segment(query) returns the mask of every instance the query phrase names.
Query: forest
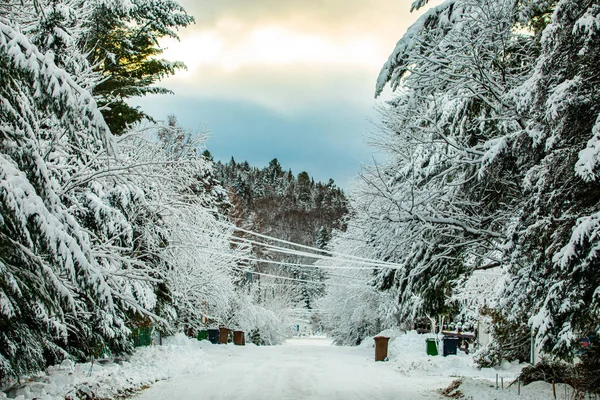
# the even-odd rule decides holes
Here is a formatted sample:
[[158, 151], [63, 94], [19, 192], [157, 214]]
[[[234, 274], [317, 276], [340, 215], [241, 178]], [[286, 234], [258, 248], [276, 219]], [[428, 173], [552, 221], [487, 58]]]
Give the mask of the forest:
[[[549, 364], [577, 365], [573, 378], [598, 391], [600, 364], [600, 207], [600, 3], [596, 0], [448, 0], [432, 8], [426, 0], [415, 0], [412, 9], [429, 8], [400, 39], [374, 83], [376, 98], [389, 86], [394, 97], [380, 105], [374, 145], [388, 155], [385, 161], [367, 165], [347, 195], [333, 182], [315, 182], [306, 171], [284, 170], [276, 158], [262, 169], [243, 161], [215, 162], [199, 136], [180, 127], [175, 115], [162, 122], [127, 102], [138, 95], [169, 93], [155, 84], [185, 67], [182, 63], [161, 58], [160, 38], [172, 38], [195, 20], [174, 0], [27, 0], [0, 3], [0, 379], [1, 383], [69, 359], [85, 360], [105, 354], [125, 354], [132, 351], [131, 330], [151, 325], [166, 335], [183, 331], [192, 334], [209, 319], [255, 333], [259, 344], [280, 344], [289, 333], [289, 311], [295, 308], [314, 310], [313, 319], [339, 344], [357, 345], [364, 338], [391, 327], [411, 329], [415, 322], [468, 321], [488, 317], [495, 340], [474, 355], [480, 366], [498, 365], [504, 360], [529, 361], [532, 343]], [[248, 231], [323, 250], [324, 257], [316, 262], [301, 254], [275, 252], [248, 239]], [[287, 286], [268, 277], [288, 277]], [[592, 346], [584, 352], [580, 346], [584, 337]]]
[[[454, 0], [430, 8], [405, 32], [381, 70], [376, 86], [376, 97], [388, 84], [394, 92], [393, 99], [381, 106], [376, 144], [390, 156], [385, 163], [371, 165], [363, 171], [360, 182], [350, 191], [352, 216], [348, 221], [348, 231], [333, 237], [333, 250], [397, 263], [396, 268], [360, 269], [334, 281], [352, 287], [334, 286], [323, 300], [326, 322], [339, 343], [353, 344], [390, 326], [410, 327], [415, 320], [424, 319], [439, 323], [441, 317], [464, 322], [486, 316], [490, 321], [494, 341], [474, 355], [480, 366], [498, 365], [503, 360], [530, 361], [530, 342], [549, 363], [579, 361], [578, 380], [598, 389], [600, 316], [599, 234], [600, 108], [598, 63], [600, 55], [600, 6], [597, 1], [518, 1]], [[427, 0], [413, 1], [413, 10], [426, 6]], [[589, 351], [582, 350], [582, 341], [594, 343]]]
[[[348, 201], [343, 191], [330, 179], [327, 183], [316, 182], [304, 171], [295, 176], [291, 170], [284, 171], [276, 158], [264, 168], [251, 167], [247, 162], [236, 162], [233, 158], [227, 163], [215, 163], [216, 176], [228, 190], [231, 207], [229, 215], [235, 225], [248, 231], [258, 233], [297, 244], [324, 250], [328, 247], [333, 232], [345, 230], [344, 220], [348, 212]], [[268, 247], [254, 244], [251, 249], [251, 254], [256, 260], [248, 267], [259, 280], [265, 281], [260, 290], [263, 292], [271, 290], [271, 296], [296, 309], [313, 309], [315, 301], [323, 295], [327, 272], [312, 266], [315, 261], [310, 255], [288, 254], [275, 251]], [[282, 288], [282, 282], [268, 282], [268, 275], [290, 278]], [[247, 233], [235, 231], [235, 236], [240, 238], [249, 237]], [[277, 245], [271, 240], [267, 240], [266, 245]], [[264, 292], [261, 299], [266, 300]]]
[[[177, 37], [177, 30], [194, 21], [176, 1], [67, 1], [3, 3], [0, 7], [0, 112], [1, 134], [0, 211], [0, 381], [5, 382], [68, 359], [83, 360], [132, 352], [131, 334], [136, 328], [152, 326], [164, 335], [182, 331], [192, 335], [207, 323], [222, 323], [258, 334], [259, 344], [278, 344], [288, 335], [284, 305], [259, 301], [257, 283], [246, 282], [240, 263], [252, 254], [249, 245], [231, 243], [234, 231], [231, 219], [240, 206], [219, 179], [222, 168], [202, 153], [202, 138], [180, 127], [175, 116], [162, 123], [127, 103], [127, 98], [168, 91], [154, 85], [184, 65], [159, 58], [158, 38]], [[295, 195], [302, 206], [285, 212], [311, 213], [313, 196], [334, 196], [343, 214], [343, 192], [314, 183], [304, 172], [308, 185]], [[319, 213], [331, 215], [324, 229], [332, 229], [335, 217], [331, 199], [319, 199]], [[297, 185], [296, 179], [285, 180], [288, 184]]]

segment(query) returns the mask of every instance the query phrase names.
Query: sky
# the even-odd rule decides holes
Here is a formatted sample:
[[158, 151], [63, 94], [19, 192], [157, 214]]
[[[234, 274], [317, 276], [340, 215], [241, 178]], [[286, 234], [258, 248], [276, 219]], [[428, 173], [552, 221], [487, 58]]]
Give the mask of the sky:
[[397, 42], [420, 13], [409, 13], [411, 0], [211, 0], [178, 0], [190, 14], [195, 17], [197, 23], [179, 31], [180, 41], [168, 39], [160, 43], [166, 48], [163, 57], [169, 60], [183, 61], [188, 69], [162, 81], [160, 85], [173, 91], [174, 95], [153, 95], [138, 99], [133, 102], [158, 120], [165, 120], [168, 115], [175, 115], [182, 126], [194, 132], [208, 133], [209, 137], [206, 146], [216, 159], [226, 161], [233, 157], [238, 161], [247, 160], [252, 166], [263, 167], [276, 157], [284, 169], [292, 169], [295, 174], [306, 171], [317, 180], [326, 181], [332, 177], [340, 187], [348, 188], [361, 169], [361, 165], [382, 157], [377, 150], [367, 144], [378, 118], [373, 106], [389, 97], [389, 92], [379, 100], [374, 99], [375, 84], [379, 72]]

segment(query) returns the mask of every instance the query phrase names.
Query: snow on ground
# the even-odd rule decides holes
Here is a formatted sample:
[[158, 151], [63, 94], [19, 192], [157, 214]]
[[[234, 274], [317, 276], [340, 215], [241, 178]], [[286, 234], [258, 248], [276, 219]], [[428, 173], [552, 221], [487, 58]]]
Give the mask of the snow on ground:
[[305, 336], [303, 337], [297, 337], [287, 340], [283, 345], [306, 346], [328, 346], [332, 345], [332, 341], [325, 336]]
[[[449, 391], [449, 395], [456, 394], [459, 390], [465, 399], [484, 400], [504, 400], [517, 399], [524, 400], [553, 399], [552, 388], [550, 384], [537, 382], [521, 387], [519, 396], [516, 378], [526, 364], [510, 363], [506, 362], [499, 368], [486, 368], [478, 369], [473, 361], [472, 357], [459, 350], [457, 355], [441, 356], [441, 343], [439, 349], [440, 356], [427, 356], [426, 351], [426, 339], [438, 337], [433, 334], [417, 334], [416, 331], [404, 332], [396, 330], [386, 330], [377, 335], [390, 337], [388, 355], [391, 367], [403, 376], [414, 377], [450, 378], [462, 381], [455, 390]], [[557, 385], [557, 399], [570, 399], [571, 389], [565, 385]], [[373, 338], [368, 338], [361, 346], [365, 348], [373, 348], [374, 344]], [[498, 379], [498, 389], [496, 389], [496, 375]]]
[[337, 399], [420, 400], [440, 398], [435, 389], [451, 384], [452, 378], [406, 377], [399, 374], [386, 363], [375, 362], [373, 350], [369, 348], [332, 346], [326, 338], [303, 338], [289, 340], [284, 346], [254, 347], [216, 346], [205, 354], [213, 366], [211, 369], [161, 382], [137, 395], [136, 400], [189, 399], [239, 399], [256, 400]]
[[[517, 363], [504, 363], [500, 369], [488, 368], [478, 369], [473, 361], [472, 357], [459, 350], [457, 355], [453, 355], [446, 357], [441, 356], [441, 342], [439, 348], [440, 356], [427, 356], [426, 351], [426, 338], [436, 338], [435, 334], [417, 334], [416, 331], [402, 332], [391, 330], [380, 332], [379, 335], [391, 337], [388, 352], [388, 356], [395, 369], [401, 374], [408, 376], [435, 376], [456, 377], [460, 376], [495, 380], [497, 374], [506, 381], [513, 381], [524, 366]], [[365, 340], [368, 347], [373, 347], [373, 339]]]
[[[551, 384], [543, 382], [534, 382], [524, 387], [520, 387], [520, 396], [518, 390], [516, 383], [509, 387], [506, 381], [503, 389], [495, 390], [495, 384], [487, 380], [465, 378], [457, 389], [464, 395], [463, 399], [476, 400], [550, 400], [555, 398], [553, 394]], [[564, 384], [556, 384], [556, 400], [571, 400], [574, 398], [572, 388]]]
[[46, 373], [26, 379], [23, 384], [10, 390], [6, 393], [0, 392], [0, 399], [13, 398], [20, 400], [30, 399], [55, 400], [69, 398], [73, 399], [86, 397], [105, 398], [111, 398], [128, 394], [148, 386], [159, 380], [163, 380], [209, 368], [203, 348], [214, 346], [207, 342], [200, 342], [196, 340], [188, 339], [182, 333], [164, 340], [164, 346], [151, 346], [137, 349], [129, 360], [104, 364], [96, 362], [92, 367], [91, 363], [83, 363], [75, 364], [70, 361], [65, 361], [61, 365], [48, 368]]
[[[181, 334], [165, 340], [164, 345], [137, 349], [128, 361], [103, 364], [75, 364], [68, 362], [48, 369], [45, 373], [29, 379], [22, 385], [5, 394], [0, 391], [0, 399], [13, 398], [21, 400], [39, 399], [44, 400], [88, 398], [121, 398], [131, 395], [137, 400], [190, 399], [225, 399], [232, 398], [253, 400], [340, 399], [399, 399], [406, 400], [441, 399], [441, 389], [450, 387], [453, 382], [459, 380], [446, 394], [453, 397], [476, 400], [532, 400], [553, 398], [551, 385], [537, 382], [521, 388], [521, 395], [517, 394], [517, 383], [511, 385], [523, 366], [507, 363], [498, 369], [476, 369], [471, 356], [463, 353], [446, 357], [426, 355], [425, 339], [433, 336], [387, 329], [380, 334], [391, 337], [388, 352], [390, 362], [375, 362], [372, 337], [356, 347], [333, 346], [326, 337], [304, 337], [291, 339], [281, 346], [255, 346], [213, 345], [209, 342], [190, 339]], [[557, 400], [572, 398], [570, 388], [557, 384]], [[495, 387], [497, 376], [504, 379], [504, 389]]]

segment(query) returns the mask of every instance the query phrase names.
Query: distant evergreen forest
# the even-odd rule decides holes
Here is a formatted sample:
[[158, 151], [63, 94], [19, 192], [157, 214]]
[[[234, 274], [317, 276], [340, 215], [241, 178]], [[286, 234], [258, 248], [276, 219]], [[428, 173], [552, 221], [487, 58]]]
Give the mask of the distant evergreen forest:
[[[324, 249], [328, 246], [333, 230], [345, 230], [345, 217], [348, 213], [348, 200], [342, 189], [337, 186], [331, 178], [328, 182], [316, 182], [305, 170], [296, 175], [290, 170], [284, 170], [276, 157], [264, 168], [253, 167], [247, 161], [237, 162], [233, 157], [229, 162], [223, 163], [219, 161], [215, 163], [215, 177], [222, 182], [223, 187], [228, 191], [231, 204], [230, 216], [235, 224], [239, 227], [287, 241]], [[314, 300], [322, 293], [323, 285], [315, 283], [324, 281], [323, 272], [314, 268], [297, 266], [297, 264], [312, 264], [314, 260], [292, 255], [270, 252], [259, 246], [254, 246], [252, 252], [256, 258], [287, 264], [255, 263], [252, 267], [254, 271], [261, 273], [286, 276], [291, 278], [315, 282], [299, 282], [289, 281], [286, 292], [296, 307], [312, 308]], [[212, 159], [210, 153], [205, 152], [205, 157]]]

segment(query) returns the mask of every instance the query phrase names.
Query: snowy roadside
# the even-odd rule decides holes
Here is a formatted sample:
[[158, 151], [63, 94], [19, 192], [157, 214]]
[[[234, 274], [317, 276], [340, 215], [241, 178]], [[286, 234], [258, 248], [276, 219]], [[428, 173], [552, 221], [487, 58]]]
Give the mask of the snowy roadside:
[[102, 399], [122, 398], [147, 387], [158, 381], [199, 371], [211, 367], [205, 359], [204, 347], [214, 346], [205, 340], [201, 342], [188, 338], [181, 333], [164, 340], [162, 346], [151, 346], [136, 349], [128, 360], [103, 364], [95, 362], [92, 369], [91, 363], [80, 363], [76, 364], [70, 361], [65, 361], [60, 365], [49, 367], [45, 372], [31, 377], [20, 386], [16, 386], [5, 392], [0, 392], [0, 399], [7, 399], [28, 400], [32, 399], [47, 400], [55, 400], [93, 398]]
[[[323, 338], [297, 338], [281, 346], [258, 348], [250, 344], [245, 348], [213, 345], [209, 342], [190, 339], [181, 334], [165, 339], [164, 345], [140, 348], [126, 361], [103, 364], [95, 363], [92, 369], [90, 363], [74, 364], [70, 362], [48, 368], [46, 372], [32, 377], [23, 384], [6, 393], [0, 392], [0, 399], [39, 400], [112, 399], [125, 398], [160, 381], [175, 378], [174, 383], [161, 383], [155, 388], [143, 392], [148, 396], [163, 399], [173, 395], [173, 385], [190, 397], [199, 386], [202, 392], [227, 390], [238, 394], [251, 389], [256, 393], [266, 390], [256, 377], [275, 376], [278, 386], [275, 391], [294, 391], [298, 378], [314, 381], [315, 393], [325, 393], [330, 386], [333, 391], [346, 390], [345, 394], [350, 395], [361, 390], [375, 393], [379, 390], [382, 396], [404, 390], [402, 398], [409, 400], [424, 397], [423, 390], [430, 394], [442, 385], [448, 385], [452, 380], [461, 382], [447, 389], [437, 390], [440, 395], [468, 400], [522, 400], [553, 399], [552, 386], [538, 381], [521, 388], [521, 395], [517, 394], [517, 384], [510, 386], [524, 365], [506, 363], [500, 368], [477, 369], [471, 356], [463, 353], [446, 357], [426, 355], [425, 338], [433, 336], [387, 330], [381, 334], [392, 337], [389, 346], [389, 363], [376, 363], [372, 361], [371, 350], [355, 352], [356, 348], [330, 348], [330, 341]], [[557, 400], [566, 400], [571, 393], [570, 388], [557, 384]], [[503, 379], [504, 388], [495, 389], [496, 374]], [[366, 349], [372, 348], [373, 340], [366, 340], [360, 345]], [[209, 369], [213, 372], [209, 377], [198, 373]], [[202, 379], [211, 379], [208, 386], [202, 384]], [[250, 367], [259, 363], [262, 369]], [[251, 370], [256, 371], [255, 376], [247, 372]], [[384, 371], [394, 370], [397, 374]], [[353, 376], [359, 370], [358, 377]]]
[[556, 397], [554, 397], [551, 384], [544, 382], [534, 382], [526, 386], [520, 388], [520, 395], [516, 383], [509, 387], [505, 380], [505, 389], [495, 389], [495, 384], [485, 379], [463, 378], [456, 389], [447, 392], [447, 397], [462, 398], [468, 400], [549, 400], [553, 399], [562, 400], [569, 400], [574, 399], [572, 389], [569, 385], [561, 384], [557, 384], [555, 388], [556, 392]]
[[[426, 338], [433, 338], [437, 336], [430, 334], [417, 334], [416, 331], [403, 332], [395, 330], [385, 330], [378, 335], [390, 337], [388, 355], [391, 367], [401, 374], [408, 377], [446, 377], [456, 378], [460, 383], [457, 387], [444, 393], [448, 397], [483, 400], [494, 399], [501, 400], [518, 399], [522, 400], [545, 399], [554, 399], [551, 385], [543, 382], [536, 382], [520, 388], [520, 396], [515, 379], [527, 364], [510, 363], [506, 362], [499, 368], [477, 368], [472, 356], [460, 351], [455, 355], [444, 357], [440, 355], [436, 356], [430, 356], [426, 354]], [[564, 393], [570, 394], [570, 388], [566, 388], [562, 385], [557, 385], [557, 399], [567, 398]], [[367, 339], [360, 346], [373, 347], [374, 343], [372, 339]], [[498, 376], [498, 389], [496, 389], [496, 376]]]

